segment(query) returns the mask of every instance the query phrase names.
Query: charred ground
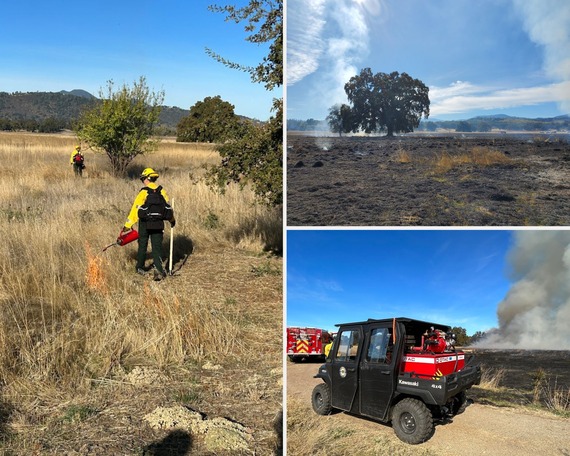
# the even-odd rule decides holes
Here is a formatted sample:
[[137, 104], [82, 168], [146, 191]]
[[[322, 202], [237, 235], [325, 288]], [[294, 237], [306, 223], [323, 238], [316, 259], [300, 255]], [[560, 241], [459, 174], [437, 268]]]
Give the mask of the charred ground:
[[570, 145], [565, 139], [536, 136], [517, 137], [506, 135], [463, 137], [406, 136], [389, 139], [382, 137], [314, 137], [289, 134], [287, 146], [287, 214], [289, 226], [528, 226], [558, 226], [570, 224], [570, 184], [567, 178], [570, 171]]

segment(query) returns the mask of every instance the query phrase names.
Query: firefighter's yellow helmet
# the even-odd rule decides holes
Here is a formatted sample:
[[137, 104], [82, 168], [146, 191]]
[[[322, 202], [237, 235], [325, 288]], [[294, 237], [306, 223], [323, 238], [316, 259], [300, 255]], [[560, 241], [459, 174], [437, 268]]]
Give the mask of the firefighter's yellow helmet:
[[147, 168], [143, 170], [139, 178], [143, 180], [149, 178], [158, 178], [159, 176], [159, 174], [153, 169], [151, 168]]
[[79, 151], [80, 149], [81, 151], [81, 145], [76, 145], [75, 148], [75, 150]]

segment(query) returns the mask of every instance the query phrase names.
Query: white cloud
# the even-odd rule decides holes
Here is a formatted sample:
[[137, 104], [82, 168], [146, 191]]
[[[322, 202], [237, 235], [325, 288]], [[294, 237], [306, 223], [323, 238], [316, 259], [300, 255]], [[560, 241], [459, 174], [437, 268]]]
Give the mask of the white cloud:
[[289, 0], [287, 12], [287, 84], [292, 85], [319, 69], [319, 60], [325, 48], [322, 34], [325, 23], [326, 0], [315, 0], [308, 2], [301, 0]]
[[381, 13], [383, 0], [313, 0], [309, 2], [302, 0], [289, 0], [287, 9], [288, 13], [287, 24], [287, 83], [290, 87], [314, 72], [321, 70], [319, 79], [316, 83], [314, 91], [320, 99], [326, 99], [329, 104], [345, 100], [344, 84], [357, 73], [357, 66], [369, 53], [369, 28], [367, 22], [367, 17]]
[[543, 103], [556, 102], [565, 103], [570, 106], [570, 81], [555, 83], [543, 86], [509, 89], [499, 89], [473, 85], [468, 82], [459, 81], [443, 88], [435, 87], [430, 87], [430, 99], [432, 103], [430, 107], [430, 116], [435, 117], [441, 115], [461, 113], [473, 110], [482, 110], [501, 109], [521, 106], [536, 105]]

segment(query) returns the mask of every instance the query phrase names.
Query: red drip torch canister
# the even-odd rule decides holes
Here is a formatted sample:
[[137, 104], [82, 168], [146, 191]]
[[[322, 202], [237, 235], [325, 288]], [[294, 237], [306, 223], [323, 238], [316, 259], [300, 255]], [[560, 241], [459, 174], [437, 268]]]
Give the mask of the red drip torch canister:
[[138, 239], [139, 235], [138, 231], [134, 229], [131, 230], [125, 233], [121, 232], [118, 238], [117, 239], [117, 244], [121, 246], [127, 245], [128, 244]]

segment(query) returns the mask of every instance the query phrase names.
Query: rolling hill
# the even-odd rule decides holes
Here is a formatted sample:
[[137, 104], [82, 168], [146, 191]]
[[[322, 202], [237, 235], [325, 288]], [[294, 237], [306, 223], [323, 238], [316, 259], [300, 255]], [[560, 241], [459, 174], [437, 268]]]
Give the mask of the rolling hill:
[[[78, 88], [70, 91], [50, 92], [18, 92], [12, 93], [0, 92], [0, 120], [7, 122], [30, 122], [43, 123], [50, 121], [64, 128], [71, 128], [72, 122], [78, 118], [83, 110], [91, 108], [99, 99], [86, 91]], [[189, 111], [176, 107], [163, 106], [160, 118], [160, 125], [167, 129], [175, 129], [179, 121], [184, 117], [188, 115]]]

